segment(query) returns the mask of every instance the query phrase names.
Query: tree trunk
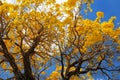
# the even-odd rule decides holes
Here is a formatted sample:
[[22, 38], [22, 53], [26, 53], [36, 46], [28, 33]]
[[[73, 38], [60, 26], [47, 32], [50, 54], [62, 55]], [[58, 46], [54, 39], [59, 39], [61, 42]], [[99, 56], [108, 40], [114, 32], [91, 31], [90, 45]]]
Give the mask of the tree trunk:
[[26, 79], [27, 80], [35, 80], [32, 74], [31, 64], [30, 61], [29, 56], [24, 54], [23, 57], [24, 69], [24, 75]]

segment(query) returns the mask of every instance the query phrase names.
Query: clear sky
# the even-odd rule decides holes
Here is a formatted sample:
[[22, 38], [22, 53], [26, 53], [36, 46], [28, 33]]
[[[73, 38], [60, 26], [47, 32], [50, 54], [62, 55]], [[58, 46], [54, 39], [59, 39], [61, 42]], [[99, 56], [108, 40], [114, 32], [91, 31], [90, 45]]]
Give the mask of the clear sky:
[[117, 26], [118, 21], [119, 23], [120, 21], [120, 8], [119, 10], [120, 6], [120, 0], [94, 0], [94, 2], [91, 6], [93, 10], [94, 11], [87, 13], [89, 14], [84, 16], [85, 18], [94, 19], [96, 18], [96, 12], [99, 11], [103, 11], [105, 15], [105, 18], [104, 16], [103, 20], [107, 20], [112, 16], [116, 16], [117, 18], [115, 22]]

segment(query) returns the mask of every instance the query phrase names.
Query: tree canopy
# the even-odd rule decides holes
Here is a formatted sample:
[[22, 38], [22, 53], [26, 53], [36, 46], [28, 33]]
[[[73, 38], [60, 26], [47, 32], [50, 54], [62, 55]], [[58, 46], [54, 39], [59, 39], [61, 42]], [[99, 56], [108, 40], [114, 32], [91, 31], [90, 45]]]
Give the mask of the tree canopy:
[[[57, 3], [56, 0], [16, 0], [14, 4], [7, 3], [6, 1], [0, 1], [0, 75], [4, 73], [6, 74], [6, 77], [0, 77], [1, 79], [4, 78], [9, 80], [13, 79], [18, 80], [88, 80], [86, 79], [94, 80], [94, 75], [100, 75], [105, 76], [105, 79], [112, 80], [119, 79], [120, 73], [120, 27], [115, 28], [114, 20], [117, 18], [113, 16], [107, 21], [100, 21], [105, 16], [104, 12], [98, 11], [96, 14], [96, 19], [92, 20], [83, 18], [80, 12], [83, 8], [82, 9], [83, 5], [86, 5], [85, 12], [86, 13], [92, 10], [90, 6], [95, 0], [67, 0], [61, 3]], [[56, 68], [50, 72], [50, 71], [54, 67]]]

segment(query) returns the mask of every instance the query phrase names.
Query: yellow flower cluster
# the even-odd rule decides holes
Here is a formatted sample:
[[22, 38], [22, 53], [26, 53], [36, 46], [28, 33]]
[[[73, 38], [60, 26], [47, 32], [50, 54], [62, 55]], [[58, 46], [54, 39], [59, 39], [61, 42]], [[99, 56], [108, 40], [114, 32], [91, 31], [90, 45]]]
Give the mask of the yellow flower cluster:
[[102, 18], [104, 17], [104, 13], [100, 11], [96, 13], [97, 17]]
[[60, 74], [59, 72], [55, 71], [54, 70], [51, 74], [46, 80], [59, 80]]
[[102, 28], [109, 28], [113, 29], [114, 27], [114, 23], [110, 22], [103, 22], [101, 25]]
[[[93, 21], [88, 19], [82, 20], [81, 20], [80, 24], [82, 24], [76, 27], [76, 31], [77, 31], [79, 35], [82, 35], [82, 39], [84, 38], [84, 45], [83, 47], [85, 48], [81, 49], [82, 52], [85, 52], [88, 46], [89, 48], [91, 45], [95, 45], [94, 44], [99, 42], [103, 40], [103, 34], [107, 34], [108, 35], [112, 38], [114, 39], [115, 35], [119, 34], [119, 30], [117, 29], [118, 30], [114, 30], [114, 21], [116, 18], [117, 17], [112, 17], [107, 21], [103, 22], [95, 21], [97, 20]], [[104, 17], [104, 13], [102, 12], [98, 12], [96, 13], [97, 15], [97, 19], [101, 20], [99, 19], [103, 17]], [[83, 40], [80, 40], [82, 41], [83, 41]]]

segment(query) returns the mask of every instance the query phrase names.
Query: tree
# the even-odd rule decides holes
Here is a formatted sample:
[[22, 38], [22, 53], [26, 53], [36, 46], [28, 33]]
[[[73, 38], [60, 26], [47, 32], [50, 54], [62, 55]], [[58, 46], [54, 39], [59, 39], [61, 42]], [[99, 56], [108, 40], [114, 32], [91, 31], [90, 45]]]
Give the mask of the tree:
[[[45, 80], [57, 80], [61, 79], [66, 80], [78, 80], [93, 79], [94, 75], [103, 74], [108, 79], [115, 79], [120, 78], [116, 75], [120, 70], [120, 64], [115, 64], [119, 62], [120, 50], [120, 28], [114, 28], [114, 21], [116, 17], [112, 17], [107, 21], [101, 22], [101, 20], [104, 16], [103, 12], [96, 12], [97, 18], [94, 20], [84, 19], [80, 13], [83, 4], [87, 6], [85, 10], [86, 12], [91, 11], [90, 4], [93, 3], [93, 0], [69, 0], [64, 2], [60, 4], [55, 2], [57, 1], [55, 0], [17, 0], [14, 5], [6, 2], [0, 2], [0, 61], [1, 71], [5, 72], [6, 71], [10, 71], [7, 74], [11, 76], [11, 77], [7, 79], [26, 80], [37, 80], [41, 79]], [[55, 66], [56, 68], [51, 74], [50, 72], [48, 77], [47, 70], [51, 70], [51, 66]]]

